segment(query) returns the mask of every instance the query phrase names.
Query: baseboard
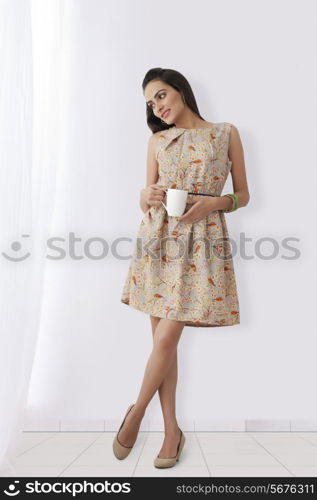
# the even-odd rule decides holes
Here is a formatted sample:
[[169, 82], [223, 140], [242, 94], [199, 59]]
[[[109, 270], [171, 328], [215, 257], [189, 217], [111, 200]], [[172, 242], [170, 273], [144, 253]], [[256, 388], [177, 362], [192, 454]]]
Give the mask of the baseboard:
[[[191, 432], [306, 432], [317, 432], [317, 420], [303, 419], [278, 419], [274, 420], [254, 419], [245, 420], [241, 419], [233, 420], [206, 420], [178, 419], [179, 425], [184, 431]], [[28, 416], [24, 422], [24, 432], [117, 432], [122, 420], [112, 419], [99, 419], [95, 420], [83, 419], [64, 419], [32, 417]], [[164, 428], [162, 420], [150, 419], [143, 419], [140, 428], [140, 432], [163, 432]]]

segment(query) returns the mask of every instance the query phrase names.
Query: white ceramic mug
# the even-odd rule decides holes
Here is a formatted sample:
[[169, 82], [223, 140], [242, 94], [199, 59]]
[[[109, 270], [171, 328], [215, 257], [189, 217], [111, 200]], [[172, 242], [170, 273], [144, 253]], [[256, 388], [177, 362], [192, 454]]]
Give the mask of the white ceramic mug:
[[179, 189], [168, 188], [166, 193], [167, 201], [167, 205], [164, 204], [163, 201], [161, 202], [167, 211], [169, 216], [180, 216], [184, 213], [188, 196], [188, 191]]

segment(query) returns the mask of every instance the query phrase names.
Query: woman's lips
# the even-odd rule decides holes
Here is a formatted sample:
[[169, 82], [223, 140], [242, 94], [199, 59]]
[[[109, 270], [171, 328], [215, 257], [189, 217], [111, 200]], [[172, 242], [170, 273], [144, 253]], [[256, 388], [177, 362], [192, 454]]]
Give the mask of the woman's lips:
[[165, 112], [164, 113], [162, 116], [162, 118], [165, 118], [169, 115], [170, 111], [171, 110], [168, 110]]

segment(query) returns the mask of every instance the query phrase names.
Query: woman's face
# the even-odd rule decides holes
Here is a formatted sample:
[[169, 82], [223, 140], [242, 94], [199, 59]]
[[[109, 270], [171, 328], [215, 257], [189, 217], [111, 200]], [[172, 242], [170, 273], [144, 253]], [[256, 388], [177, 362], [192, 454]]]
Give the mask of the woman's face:
[[[185, 105], [182, 98], [181, 94], [168, 84], [159, 80], [152, 80], [147, 85], [144, 92], [144, 96], [148, 106], [152, 109], [154, 115], [168, 124], [174, 124], [180, 115], [184, 110]], [[168, 111], [168, 114], [164, 113]]]

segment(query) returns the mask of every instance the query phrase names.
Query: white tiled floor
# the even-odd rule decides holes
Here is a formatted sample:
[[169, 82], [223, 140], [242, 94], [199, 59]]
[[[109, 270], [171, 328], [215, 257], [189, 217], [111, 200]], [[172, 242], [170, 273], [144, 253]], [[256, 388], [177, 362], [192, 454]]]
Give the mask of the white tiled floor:
[[0, 472], [0, 476], [45, 477], [133, 477], [157, 476], [218, 477], [285, 476], [317, 477], [317, 432], [185, 432], [186, 441], [179, 461], [174, 467], [167, 469], [158, 469], [153, 466], [153, 461], [162, 444], [165, 435], [161, 432], [144, 432], [140, 431], [135, 445], [129, 456], [121, 462], [115, 458], [112, 451], [112, 443], [115, 432], [24, 432], [20, 452], [15, 461], [15, 473]]

